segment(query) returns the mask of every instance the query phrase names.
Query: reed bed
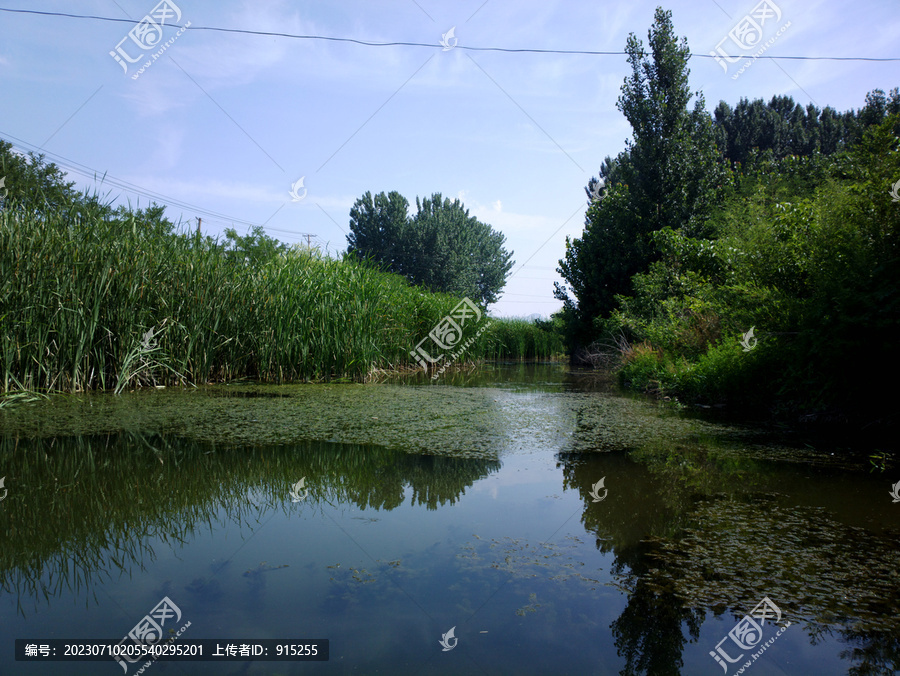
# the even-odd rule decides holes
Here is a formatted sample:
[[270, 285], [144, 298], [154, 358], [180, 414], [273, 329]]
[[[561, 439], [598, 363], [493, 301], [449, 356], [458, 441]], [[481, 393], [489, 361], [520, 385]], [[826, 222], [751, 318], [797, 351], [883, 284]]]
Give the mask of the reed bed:
[[499, 321], [495, 320], [486, 334], [489, 340], [484, 356], [488, 359], [507, 361], [512, 360], [535, 361], [557, 359], [564, 357], [565, 347], [561, 334], [545, 328], [539, 323], [524, 319], [508, 318]]
[[[76, 214], [64, 211], [34, 212], [6, 207], [0, 211], [0, 373], [2, 392], [118, 390], [144, 385], [199, 384], [247, 377], [269, 382], [340, 379], [364, 380], [376, 369], [401, 369], [415, 364], [408, 352], [460, 301], [453, 296], [431, 293], [410, 285], [402, 278], [355, 261], [325, 258], [315, 250], [294, 250], [255, 266], [227, 257], [222, 243], [182, 231], [167, 235], [146, 228], [133, 216], [110, 218], [85, 208]], [[492, 326], [466, 352], [466, 359], [503, 358], [548, 358], [559, 350], [551, 335], [517, 321], [493, 320]]]

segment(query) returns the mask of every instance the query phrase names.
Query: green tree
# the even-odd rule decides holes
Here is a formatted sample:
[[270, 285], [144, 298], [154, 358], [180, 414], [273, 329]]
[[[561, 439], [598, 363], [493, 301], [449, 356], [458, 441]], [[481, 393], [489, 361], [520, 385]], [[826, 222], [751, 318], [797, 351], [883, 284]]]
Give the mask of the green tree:
[[573, 323], [568, 335], [574, 343], [589, 344], [598, 331], [594, 321], [606, 317], [616, 306], [615, 296], [631, 294], [631, 277], [647, 268], [658, 255], [649, 234], [662, 228], [685, 229], [691, 234], [703, 234], [708, 215], [729, 175], [715, 141], [714, 128], [701, 94], [697, 96], [693, 110], [689, 110], [689, 49], [685, 38], [679, 44], [673, 29], [670, 12], [657, 7], [654, 24], [648, 34], [650, 55], [633, 33], [625, 45], [632, 73], [624, 82], [618, 106], [631, 124], [633, 138], [614, 163], [608, 157], [600, 173], [606, 183], [601, 200], [593, 201], [587, 212], [583, 237], [566, 241], [566, 253], [558, 270], [569, 286], [556, 285], [555, 296], [565, 302], [565, 316]]
[[[716, 138], [720, 148], [728, 160], [745, 165], [754, 150], [763, 153], [770, 150], [774, 159], [781, 159], [790, 155], [808, 156], [817, 151], [825, 155], [830, 155], [841, 149], [858, 134], [858, 124], [853, 114], [849, 117], [837, 113], [833, 108], [827, 107], [820, 111], [815, 105], [809, 103], [805, 109], [788, 96], [774, 96], [767, 105], [761, 98], [750, 101], [744, 98], [732, 109], [726, 102], [721, 101], [715, 111]], [[882, 93], [882, 101], [875, 98], [871, 107], [866, 109], [866, 119], [880, 119], [878, 111], [887, 109], [887, 102]]]
[[486, 305], [496, 302], [497, 296], [505, 284], [507, 275], [513, 264], [512, 255], [503, 248], [505, 236], [470, 215], [458, 199], [452, 202], [438, 193], [429, 198], [416, 199], [417, 212], [412, 219], [407, 252], [408, 275], [415, 283], [424, 285], [432, 290], [467, 296]]
[[626, 49], [633, 74], [624, 83], [618, 105], [633, 129], [633, 140], [627, 143], [629, 162], [624, 164], [622, 180], [630, 186], [638, 230], [645, 233], [665, 227], [687, 227], [694, 231], [700, 230], [716, 197], [715, 188], [726, 179], [714, 139], [712, 120], [706, 111], [704, 97], [698, 92], [692, 111], [687, 108], [692, 96], [689, 87], [689, 48], [685, 38], [678, 42], [671, 22], [671, 12], [657, 8], [654, 24], [649, 34], [650, 55], [645, 52], [641, 43], [633, 34], [629, 36]]
[[45, 217], [51, 212], [64, 212], [72, 223], [77, 218], [90, 217], [130, 224], [137, 231], [149, 236], [174, 234], [175, 225], [163, 216], [165, 207], [152, 203], [144, 209], [123, 205], [113, 208], [111, 203], [102, 201], [99, 195], [75, 190], [75, 182], [67, 181], [65, 173], [54, 164], [46, 162], [43, 155], [32, 153], [25, 155], [16, 152], [10, 143], [0, 140], [0, 177], [5, 185], [0, 190], [0, 207], [39, 214]]
[[287, 251], [287, 245], [267, 235], [261, 226], [253, 226], [252, 230], [245, 236], [240, 236], [234, 228], [226, 228], [224, 232], [225, 238], [226, 256], [234, 262], [256, 267], [261, 265], [276, 257], [281, 253]]
[[[874, 379], [894, 383], [898, 377], [895, 355], [900, 316], [900, 213], [888, 190], [900, 175], [900, 115], [886, 115], [881, 123], [865, 127], [862, 140], [831, 156], [785, 157], [767, 162], [746, 178], [747, 190], [731, 195], [715, 218], [717, 230], [713, 238], [692, 238], [668, 228], [653, 234], [662, 256], [646, 272], [633, 276], [634, 296], [622, 298], [606, 328], [620, 327], [647, 350], [625, 355], [619, 377], [633, 386], [651, 388], [691, 401], [723, 403], [826, 424], [842, 424], [856, 436], [866, 427], [873, 434], [896, 425], [896, 405], [872, 384]], [[760, 345], [749, 354], [740, 349], [737, 338], [754, 326]]]
[[890, 115], [900, 115], [900, 89], [894, 88], [890, 93], [889, 99], [882, 89], [876, 89], [866, 95], [866, 105], [858, 112], [857, 116], [861, 129], [859, 133], [860, 140], [862, 140], [862, 129], [879, 125]]
[[11, 143], [0, 140], [0, 178], [4, 183], [4, 188], [0, 188], [0, 196], [5, 195], [1, 203], [6, 209], [15, 203], [20, 208], [42, 211], [49, 207], [60, 207], [69, 206], [83, 199], [83, 195], [74, 189], [75, 183], [66, 181], [64, 173], [53, 163], [46, 163], [43, 155], [32, 153], [25, 155], [15, 152]]
[[471, 216], [458, 199], [452, 202], [437, 192], [430, 198], [416, 199], [417, 212], [411, 217], [407, 215], [408, 203], [399, 193], [372, 195], [367, 191], [351, 208], [350, 232], [348, 239], [348, 251], [375, 261], [388, 270], [403, 275], [412, 283], [426, 287], [433, 291], [468, 297], [485, 305], [495, 303], [513, 263], [511, 253], [504, 249], [505, 236]]
[[356, 201], [350, 212], [350, 232], [348, 236], [348, 253], [355, 253], [374, 261], [385, 269], [401, 274], [406, 274], [402, 266], [406, 260], [401, 247], [408, 229], [408, 216], [409, 202], [395, 190], [386, 195], [383, 191], [373, 197], [368, 191]]

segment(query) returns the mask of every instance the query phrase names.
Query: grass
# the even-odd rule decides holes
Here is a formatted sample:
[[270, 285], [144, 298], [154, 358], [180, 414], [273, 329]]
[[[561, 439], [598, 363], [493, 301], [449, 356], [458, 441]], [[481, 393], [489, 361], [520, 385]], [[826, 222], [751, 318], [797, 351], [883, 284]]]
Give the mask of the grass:
[[777, 372], [779, 363], [776, 351], [769, 346], [760, 346], [749, 352], [743, 351], [738, 336], [732, 336], [710, 345], [694, 362], [682, 356], [673, 355], [645, 341], [634, 345], [624, 345], [620, 352], [620, 362], [616, 370], [620, 385], [658, 395], [673, 395], [685, 402], [729, 403], [752, 407], [765, 406], [768, 400], [754, 389], [754, 383]]
[[[0, 392], [122, 390], [138, 386], [209, 383], [248, 377], [268, 382], [345, 379], [363, 381], [376, 369], [400, 369], [416, 365], [409, 353], [460, 300], [449, 295], [429, 293], [392, 274], [381, 272], [358, 262], [326, 258], [314, 250], [293, 250], [253, 266], [226, 256], [224, 244], [185, 232], [166, 234], [143, 227], [133, 216], [111, 218], [86, 210], [76, 217], [64, 212], [3, 209], [0, 218]], [[466, 352], [464, 359], [505, 358], [546, 359], [561, 351], [553, 334], [521, 320], [493, 320], [492, 326]]]

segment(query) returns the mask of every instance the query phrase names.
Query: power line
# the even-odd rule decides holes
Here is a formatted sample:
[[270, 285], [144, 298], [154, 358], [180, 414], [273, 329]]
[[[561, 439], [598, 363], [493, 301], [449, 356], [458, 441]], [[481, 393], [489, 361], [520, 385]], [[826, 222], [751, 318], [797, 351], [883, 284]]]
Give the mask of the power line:
[[[365, 46], [382, 47], [404, 46], [434, 48], [444, 48], [440, 43], [404, 42], [377, 42], [341, 37], [318, 35], [303, 35], [286, 33], [227, 28], [211, 26], [196, 26], [192, 24], [186, 29], [193, 31], [197, 30], [271, 37], [353, 43]], [[628, 55], [625, 51], [562, 50], [556, 49], [477, 47], [457, 44], [452, 48], [468, 51], [487, 52], [523, 53], [604, 56], [619, 56]], [[138, 24], [140, 20], [33, 10], [5, 8], [0, 7], [0, 11], [14, 13], [104, 21], [121, 23]], [[884, 62], [900, 61], [900, 57], [844, 57], [818, 56], [783, 56], [761, 55], [753, 58], [764, 59], [843, 61], [861, 61]], [[689, 53], [691, 57], [708, 58], [719, 58], [719, 55], [709, 54]], [[167, 23], [164, 27], [185, 28], [181, 25]], [[734, 55], [742, 57], [749, 55]]]
[[260, 226], [267, 230], [291, 235], [300, 238], [315, 237], [315, 234], [289, 231], [265, 226], [217, 212], [164, 195], [97, 171], [79, 163], [56, 154], [45, 151], [0, 130], [0, 138], [5, 139], [20, 150], [24, 149], [50, 158], [55, 164], [69, 172], [77, 174], [101, 184], [105, 183], [126, 192], [145, 197], [149, 200], [168, 206], [172, 206], [206, 216], [210, 220], [221, 223], [233, 225], [242, 225], [250, 228]]
[[19, 145], [37, 154], [48, 156], [54, 163], [63, 168], [92, 180], [99, 181], [123, 190], [185, 209], [198, 212], [216, 218], [224, 219], [233, 223], [251, 226], [256, 224], [205, 209], [198, 206], [165, 196], [150, 190], [111, 176], [59, 155], [46, 151], [4, 132], [0, 131], [0, 137], [14, 141]]

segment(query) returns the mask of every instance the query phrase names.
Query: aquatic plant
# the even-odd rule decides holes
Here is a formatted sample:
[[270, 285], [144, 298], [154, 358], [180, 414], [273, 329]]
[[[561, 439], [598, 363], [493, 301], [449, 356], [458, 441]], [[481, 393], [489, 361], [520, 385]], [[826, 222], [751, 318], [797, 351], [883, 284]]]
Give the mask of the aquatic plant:
[[[229, 255], [225, 243], [190, 232], [151, 227], [138, 211], [111, 211], [102, 205], [87, 202], [77, 211], [47, 208], [42, 211], [5, 206], [0, 215], [0, 391], [78, 391], [113, 388], [119, 392], [135, 386], [218, 382], [247, 377], [272, 382], [344, 379], [363, 381], [377, 369], [396, 369], [415, 364], [409, 353], [459, 302], [460, 298], [423, 291], [402, 278], [349, 258], [340, 261], [309, 249], [294, 249], [255, 261]], [[524, 321], [493, 320], [492, 326], [467, 349], [462, 362], [490, 358], [548, 359], [560, 350], [554, 335]]]

